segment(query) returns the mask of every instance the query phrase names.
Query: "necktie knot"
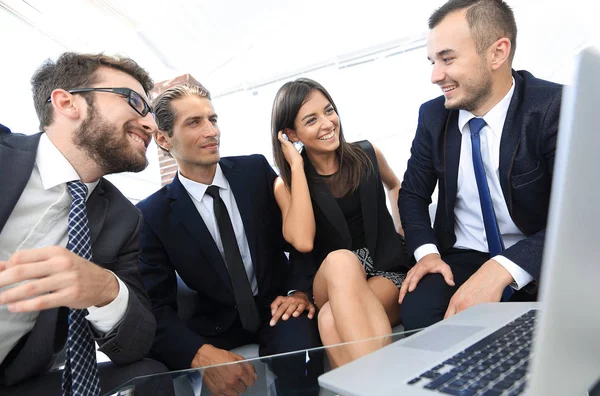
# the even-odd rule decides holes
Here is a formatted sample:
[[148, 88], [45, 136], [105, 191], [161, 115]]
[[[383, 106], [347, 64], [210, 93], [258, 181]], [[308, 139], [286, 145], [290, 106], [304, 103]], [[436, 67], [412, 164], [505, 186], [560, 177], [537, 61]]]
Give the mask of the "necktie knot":
[[212, 185], [207, 188], [206, 193], [214, 199], [219, 198], [219, 187], [215, 185]]
[[70, 181], [72, 182], [67, 182], [67, 186], [70, 194], [73, 200], [84, 200], [84, 202], [87, 195], [88, 189], [86, 185], [82, 182], [80, 181]]
[[472, 135], [478, 135], [481, 131], [487, 124], [483, 118], [472, 118], [469, 122], [470, 131]]

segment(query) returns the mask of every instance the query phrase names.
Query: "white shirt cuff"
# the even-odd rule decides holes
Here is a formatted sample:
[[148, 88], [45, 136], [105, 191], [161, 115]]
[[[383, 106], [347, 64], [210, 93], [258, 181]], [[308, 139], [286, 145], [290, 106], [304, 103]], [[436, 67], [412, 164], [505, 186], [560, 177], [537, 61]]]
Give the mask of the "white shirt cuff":
[[425, 256], [429, 254], [438, 254], [439, 256], [439, 251], [436, 246], [435, 244], [424, 244], [415, 250], [414, 255], [416, 262], [418, 262]]
[[101, 307], [92, 306], [87, 308], [89, 313], [86, 318], [97, 331], [105, 334], [111, 331], [124, 317], [127, 309], [129, 297], [129, 291], [126, 285], [113, 273], [109, 271], [114, 275], [118, 282], [119, 286], [119, 291], [117, 297], [112, 302], [105, 306]]
[[532, 276], [527, 272], [516, 264], [507, 258], [498, 254], [497, 256], [491, 258], [496, 261], [506, 269], [510, 274], [513, 278], [513, 282], [509, 285], [515, 290], [519, 290], [534, 280]]

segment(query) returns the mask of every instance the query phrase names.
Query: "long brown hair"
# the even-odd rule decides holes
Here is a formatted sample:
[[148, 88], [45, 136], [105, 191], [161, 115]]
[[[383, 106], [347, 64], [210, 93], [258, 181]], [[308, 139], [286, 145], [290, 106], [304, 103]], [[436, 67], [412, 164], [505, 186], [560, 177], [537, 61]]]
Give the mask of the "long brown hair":
[[[274, 101], [271, 120], [273, 155], [276, 165], [279, 169], [280, 175], [288, 189], [291, 189], [291, 169], [284, 156], [278, 137], [278, 133], [286, 128], [296, 130], [295, 119], [302, 105], [311, 98], [314, 91], [320, 91], [332, 105], [336, 114], [340, 115], [334, 101], [324, 87], [315, 81], [307, 78], [301, 78], [285, 84], [279, 89]], [[364, 151], [357, 146], [346, 142], [344, 136], [342, 126], [340, 121], [339, 130], [339, 147], [335, 150], [339, 163], [339, 168], [329, 181], [330, 185], [345, 190], [349, 189], [354, 190], [358, 189], [363, 175], [373, 171], [373, 165]]]

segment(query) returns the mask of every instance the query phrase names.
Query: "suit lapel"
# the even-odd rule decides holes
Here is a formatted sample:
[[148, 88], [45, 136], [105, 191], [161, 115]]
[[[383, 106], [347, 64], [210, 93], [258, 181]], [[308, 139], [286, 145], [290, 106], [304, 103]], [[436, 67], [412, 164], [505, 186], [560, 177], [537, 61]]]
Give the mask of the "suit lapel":
[[37, 134], [32, 136], [14, 135], [6, 137], [0, 144], [0, 185], [2, 189], [2, 198], [0, 201], [0, 232], [1, 232], [20, 197], [31, 175], [35, 162], [39, 141], [41, 134]]
[[523, 80], [517, 73], [513, 71], [513, 75], [515, 82], [515, 87], [506, 117], [501, 137], [499, 163], [499, 177], [504, 197], [508, 207], [511, 212], [512, 207], [510, 197], [510, 175], [513, 165], [515, 156], [519, 146], [522, 132], [521, 128], [513, 127], [516, 125], [523, 125], [522, 119], [518, 118], [520, 109]]
[[231, 290], [231, 285], [229, 275], [222, 257], [210, 233], [198, 211], [176, 174], [173, 182], [168, 186], [169, 198], [173, 199], [171, 207], [174, 218], [183, 225], [188, 232], [198, 241], [204, 254], [226, 286]]
[[341, 238], [343, 245], [350, 250], [352, 243], [351, 236], [343, 213], [338, 204], [325, 183], [312, 181], [319, 177], [307, 156], [303, 153], [305, 165], [305, 170], [309, 183], [309, 188], [311, 197], [324, 214], [327, 220], [330, 222]]
[[220, 162], [221, 169], [231, 188], [242, 220], [250, 251], [252, 262], [257, 275], [257, 279], [260, 279], [261, 263], [256, 256], [257, 244], [255, 228], [255, 222], [254, 215], [256, 206], [255, 206], [252, 192], [254, 188], [252, 185], [252, 179], [248, 177], [247, 173], [242, 175], [239, 168], [230, 159], [222, 159]]
[[460, 156], [462, 137], [458, 127], [458, 111], [450, 111], [446, 120], [444, 135], [444, 164], [446, 191], [446, 211], [447, 215], [452, 217], [450, 220], [453, 224], [454, 208], [457, 192], [457, 184]]
[[86, 203], [88, 222], [90, 231], [91, 243], [93, 245], [101, 231], [108, 212], [109, 200], [104, 196], [103, 179], [101, 179], [90, 196]]
[[363, 225], [365, 232], [365, 239], [372, 257], [374, 255], [377, 244], [378, 226], [378, 208], [373, 214], [373, 208], [377, 208], [377, 190], [378, 186], [376, 185], [377, 177], [373, 176], [374, 177], [364, 177], [360, 185], [359, 190], [361, 202], [361, 208], [363, 221]]

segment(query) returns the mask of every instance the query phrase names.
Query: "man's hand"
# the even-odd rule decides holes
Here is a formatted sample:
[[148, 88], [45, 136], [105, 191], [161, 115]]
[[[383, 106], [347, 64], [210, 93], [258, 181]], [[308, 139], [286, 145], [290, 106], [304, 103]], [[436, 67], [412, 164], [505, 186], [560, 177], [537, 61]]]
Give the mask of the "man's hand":
[[[234, 364], [224, 365], [205, 369], [203, 375], [203, 381], [209, 389], [212, 395], [236, 396], [245, 392], [255, 381], [258, 378], [253, 366], [247, 362]], [[197, 352], [191, 364], [191, 368], [198, 368], [216, 365], [226, 363], [231, 363], [246, 360], [241, 356], [226, 350], [216, 348], [209, 344], [204, 344]]]
[[452, 272], [448, 264], [445, 263], [441, 258], [439, 254], [429, 254], [421, 258], [421, 259], [408, 273], [401, 287], [398, 302], [401, 304], [406, 294], [413, 291], [416, 287], [418, 283], [426, 274], [435, 273], [441, 274], [448, 285], [455, 286]]
[[305, 293], [297, 291], [290, 296], [280, 296], [275, 299], [271, 305], [272, 318], [269, 325], [274, 327], [280, 318], [285, 321], [292, 317], [298, 317], [306, 310], [308, 310], [308, 318], [313, 319], [316, 309], [314, 305]]
[[495, 260], [489, 260], [481, 266], [479, 270], [474, 273], [455, 293], [450, 301], [449, 306], [445, 314], [444, 319], [445, 319], [467, 308], [483, 302], [500, 302], [503, 291], [513, 280], [509, 272]]
[[73, 253], [65, 248], [53, 246], [16, 252], [6, 262], [0, 262], [0, 288], [24, 282], [0, 293], [0, 305], [8, 304], [8, 309], [12, 312], [38, 311], [63, 306], [79, 309], [83, 309], [93, 306], [101, 307], [110, 303], [117, 297], [119, 290], [119, 283], [113, 274], [97, 265], [90, 262]]

